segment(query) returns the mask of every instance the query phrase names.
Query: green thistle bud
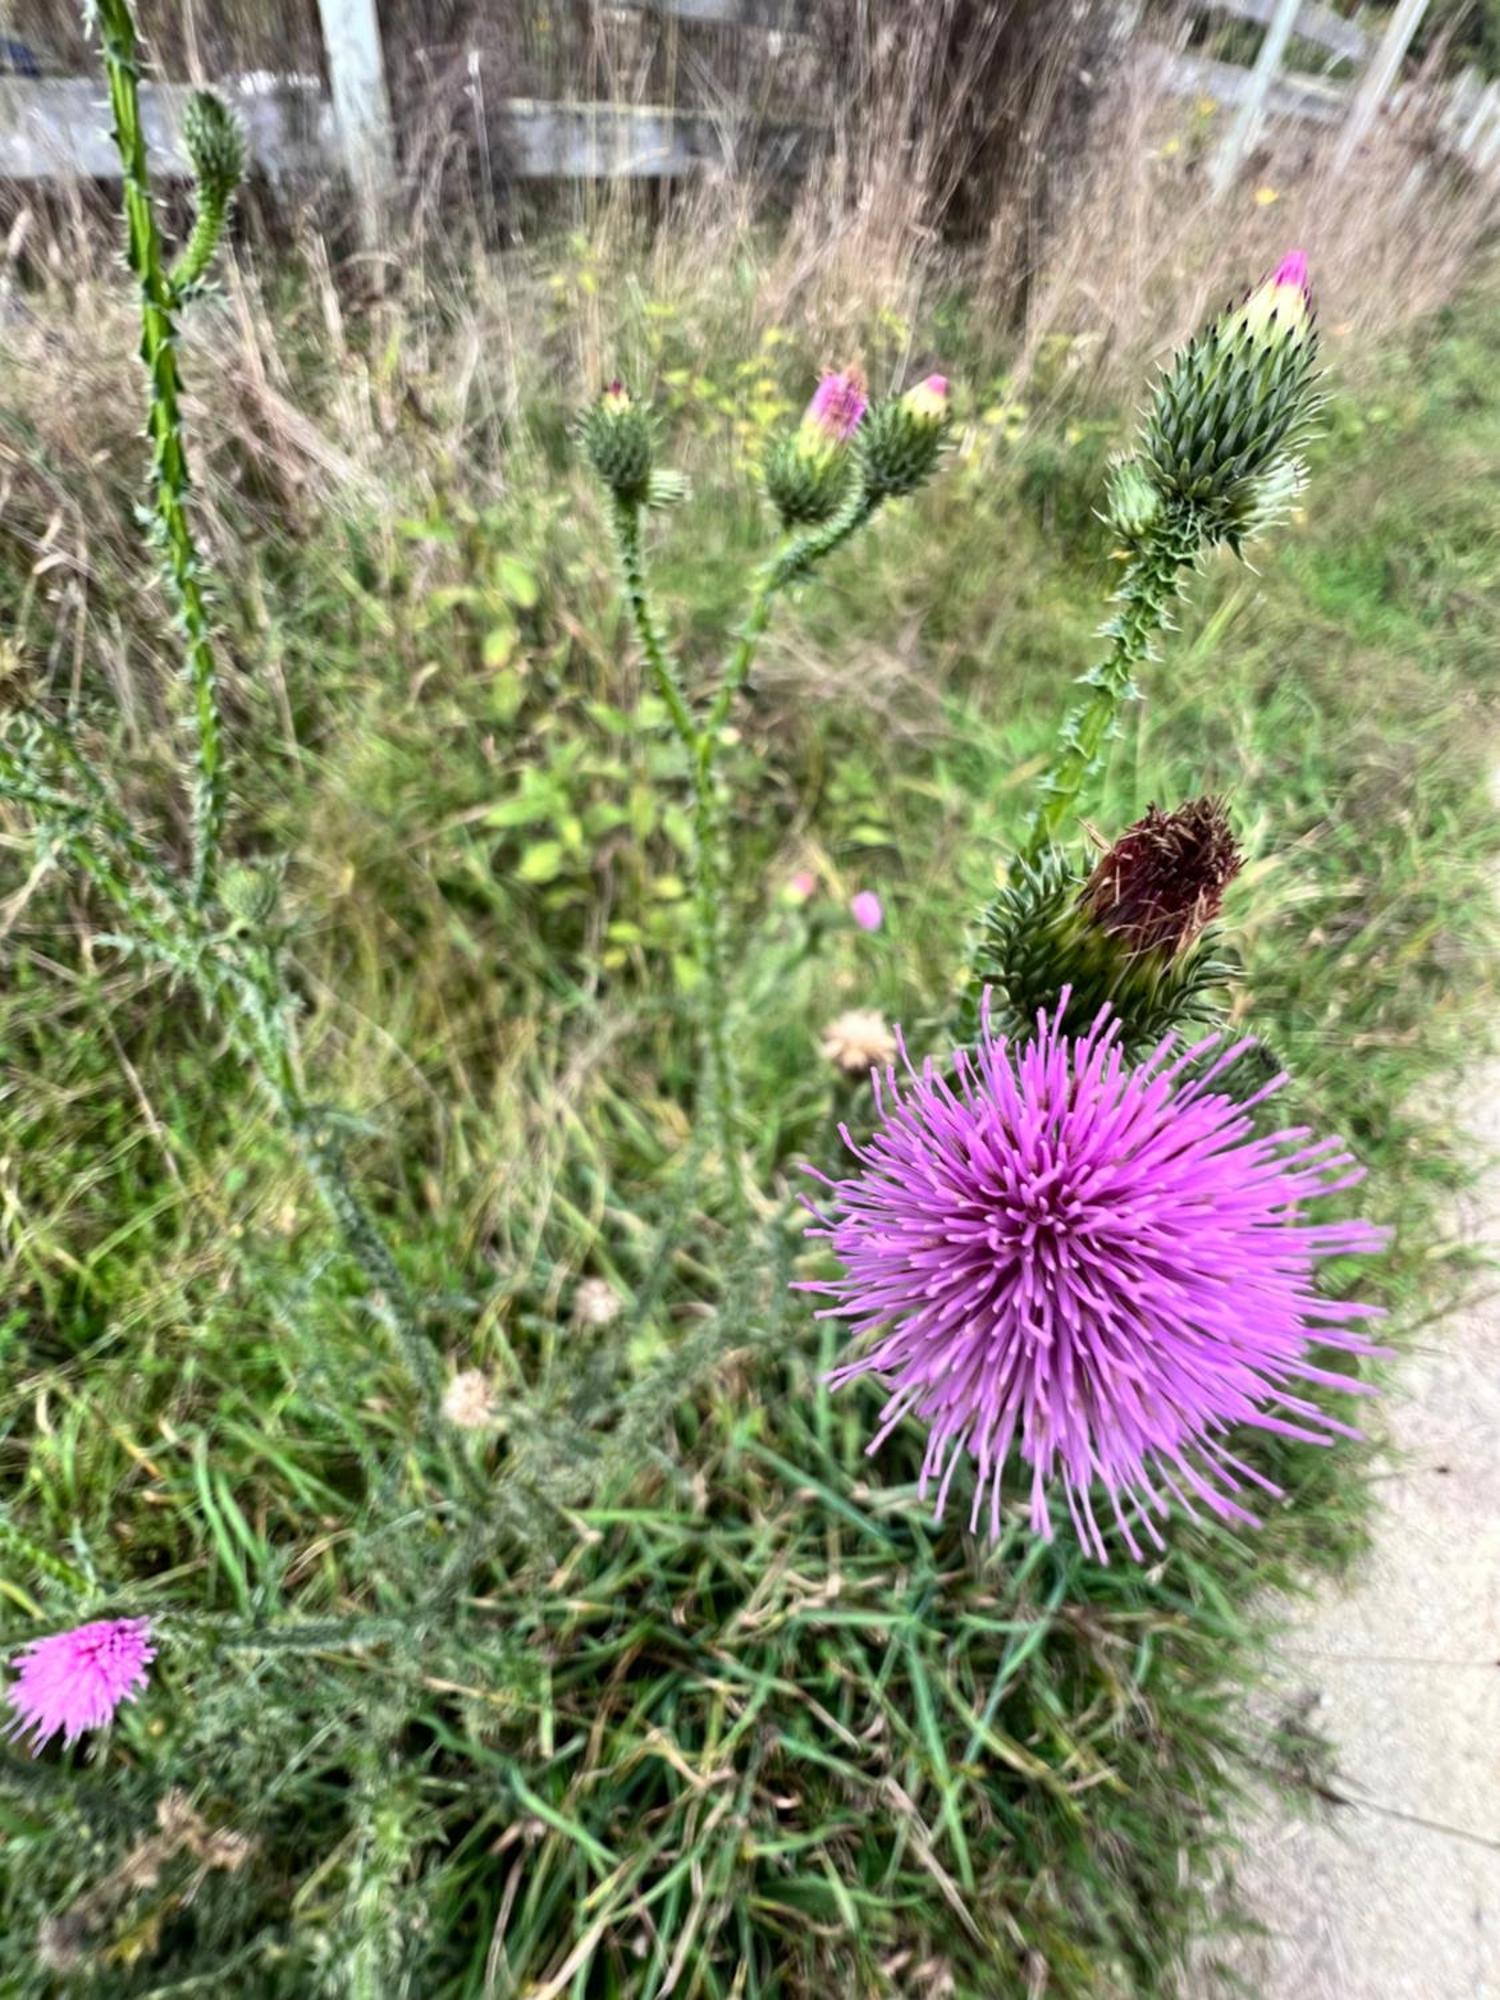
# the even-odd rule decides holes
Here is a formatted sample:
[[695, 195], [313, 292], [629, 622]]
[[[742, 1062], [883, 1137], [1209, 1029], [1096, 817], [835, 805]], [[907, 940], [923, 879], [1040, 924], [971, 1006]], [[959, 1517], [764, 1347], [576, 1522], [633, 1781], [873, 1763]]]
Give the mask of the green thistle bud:
[[913, 492], [931, 476], [937, 466], [952, 420], [947, 379], [935, 374], [898, 399], [878, 404], [870, 411], [859, 437], [867, 493], [874, 499], [894, 498]]
[[761, 470], [766, 492], [783, 525], [788, 528], [820, 524], [831, 518], [847, 499], [854, 485], [855, 467], [849, 451], [808, 439], [800, 429], [793, 436], [775, 441], [768, 450]]
[[1129, 544], [1142, 540], [1156, 523], [1162, 508], [1161, 496], [1149, 473], [1139, 460], [1129, 459], [1112, 465], [1108, 474], [1108, 520], [1118, 535]]
[[583, 446], [599, 479], [619, 501], [635, 505], [651, 503], [653, 486], [654, 431], [649, 413], [634, 401], [619, 380], [612, 382], [585, 416], [581, 428]]
[[192, 94], [182, 118], [182, 143], [197, 182], [200, 201], [226, 207], [243, 179], [245, 160], [244, 136], [238, 121], [215, 93], [198, 91]]
[[1318, 341], [1306, 276], [1306, 261], [1300, 252], [1293, 254], [1237, 307], [1222, 314], [1180, 352], [1159, 385], [1143, 434], [1142, 460], [1163, 498], [1190, 508], [1205, 539], [1239, 544], [1261, 513], [1259, 481], [1294, 453], [1316, 408], [1314, 367]]
[[257, 932], [273, 920], [279, 906], [285, 873], [285, 863], [280, 860], [261, 864], [239, 863], [225, 869], [220, 883], [220, 899], [226, 913], [234, 923]]
[[1049, 848], [1021, 869], [986, 911], [961, 1016], [964, 1034], [977, 1034], [981, 994], [988, 986], [993, 1028], [1021, 1039], [1031, 1035], [1038, 1011], [1053, 1011], [1065, 986], [1072, 991], [1070, 1018], [1090, 1022], [1107, 1002], [1120, 1018], [1127, 1053], [1140, 1056], [1172, 1031], [1205, 1024], [1214, 1016], [1214, 993], [1233, 975], [1215, 954], [1210, 927], [1222, 908], [1223, 891], [1242, 864], [1221, 802], [1202, 798], [1166, 814], [1154, 806], [1103, 855], [1087, 878], [1058, 848]]

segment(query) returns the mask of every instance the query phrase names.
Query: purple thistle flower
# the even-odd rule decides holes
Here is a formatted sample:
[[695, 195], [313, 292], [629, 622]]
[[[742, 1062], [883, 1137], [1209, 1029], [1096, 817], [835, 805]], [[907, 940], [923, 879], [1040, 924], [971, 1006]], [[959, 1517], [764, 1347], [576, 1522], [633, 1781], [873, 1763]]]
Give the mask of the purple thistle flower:
[[846, 444], [859, 427], [867, 408], [866, 381], [858, 369], [852, 368], [843, 372], [827, 374], [821, 379], [804, 415], [803, 426], [810, 434], [817, 434], [832, 444]]
[[868, 933], [876, 932], [883, 926], [884, 912], [881, 900], [875, 892], [866, 890], [854, 894], [849, 905], [850, 913], [856, 925], [862, 930]]
[[1108, 1008], [1078, 1037], [1063, 1033], [1061, 1007], [1023, 1048], [991, 1035], [987, 1009], [978, 1049], [957, 1054], [947, 1076], [930, 1061], [874, 1086], [880, 1125], [864, 1148], [842, 1133], [861, 1170], [837, 1182], [815, 1217], [846, 1268], [840, 1280], [802, 1286], [837, 1301], [819, 1315], [847, 1319], [866, 1349], [830, 1374], [834, 1386], [869, 1373], [891, 1391], [870, 1454], [911, 1414], [928, 1427], [920, 1490], [936, 1480], [939, 1517], [962, 1458], [977, 1466], [970, 1532], [989, 1494], [989, 1536], [999, 1538], [1002, 1468], [1014, 1444], [1031, 1471], [1030, 1525], [1050, 1540], [1049, 1486], [1060, 1482], [1082, 1543], [1108, 1561], [1091, 1491], [1100, 1488], [1132, 1557], [1143, 1558], [1137, 1528], [1158, 1550], [1168, 1503], [1258, 1525], [1239, 1497], [1246, 1485], [1280, 1491], [1232, 1450], [1228, 1433], [1239, 1424], [1317, 1443], [1359, 1434], [1301, 1394], [1304, 1384], [1368, 1394], [1368, 1385], [1313, 1364], [1314, 1344], [1363, 1355], [1378, 1351], [1357, 1328], [1379, 1308], [1321, 1297], [1314, 1282], [1319, 1259], [1378, 1249], [1385, 1234], [1364, 1221], [1309, 1222], [1305, 1205], [1363, 1177], [1339, 1139], [1313, 1140], [1305, 1127], [1258, 1137], [1249, 1110], [1283, 1083], [1281, 1077], [1242, 1105], [1211, 1086], [1249, 1044], [1243, 1041], [1206, 1059], [1218, 1036], [1174, 1055], [1171, 1037], [1138, 1067], [1126, 1064]]
[[31, 1733], [31, 1751], [34, 1756], [55, 1733], [62, 1732], [68, 1747], [84, 1732], [110, 1723], [119, 1707], [147, 1684], [149, 1663], [155, 1658], [148, 1618], [97, 1621], [32, 1642], [7, 1663], [20, 1670], [7, 1695], [16, 1717], [8, 1733], [13, 1739]]

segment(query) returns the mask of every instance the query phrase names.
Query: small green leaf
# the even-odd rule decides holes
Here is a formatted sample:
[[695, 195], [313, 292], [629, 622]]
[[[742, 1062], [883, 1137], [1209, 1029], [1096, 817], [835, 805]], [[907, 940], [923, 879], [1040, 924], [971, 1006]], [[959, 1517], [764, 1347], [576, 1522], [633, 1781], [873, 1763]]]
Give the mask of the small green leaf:
[[514, 556], [500, 555], [495, 563], [495, 582], [502, 595], [513, 604], [524, 609], [531, 609], [539, 602], [540, 586], [534, 571]]
[[532, 844], [523, 850], [516, 870], [517, 880], [538, 885], [552, 882], [564, 866], [565, 854], [562, 842], [555, 840], [545, 840]]
[[513, 625], [494, 625], [486, 634], [483, 643], [483, 661], [486, 666], [492, 668], [504, 667], [512, 657], [517, 643], [517, 634]]

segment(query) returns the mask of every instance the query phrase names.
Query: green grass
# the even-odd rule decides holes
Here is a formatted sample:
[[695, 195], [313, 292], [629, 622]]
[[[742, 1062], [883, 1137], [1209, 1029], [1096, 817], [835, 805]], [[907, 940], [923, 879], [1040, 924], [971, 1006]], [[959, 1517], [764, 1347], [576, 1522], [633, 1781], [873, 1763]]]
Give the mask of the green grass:
[[[949, 1009], [964, 945], [1097, 623], [1112, 564], [1094, 515], [1116, 415], [1062, 411], [1016, 443], [972, 449], [783, 615], [738, 725], [733, 914], [761, 1246], [749, 1269], [729, 1269], [694, 1097], [682, 781], [615, 610], [596, 503], [572, 462], [554, 333], [543, 323], [523, 411], [426, 434], [448, 350], [411, 369], [379, 491], [300, 489], [217, 414], [209, 492], [237, 529], [224, 545], [239, 853], [292, 856], [281, 904], [315, 1093], [351, 1108], [355, 1154], [444, 1355], [495, 1374], [505, 1422], [471, 1460], [493, 1502], [475, 1511], [422, 1442], [409, 1393], [273, 1121], [195, 1003], [107, 943], [103, 913], [53, 879], [10, 905], [0, 1017], [4, 1645], [106, 1607], [151, 1611], [164, 1636], [151, 1691], [92, 1752], [0, 1764], [0, 1991], [655, 1998], [1168, 1995], [1191, 1928], [1209, 1923], [1226, 1813], [1258, 1757], [1238, 1701], [1263, 1637], [1257, 1592], [1358, 1546], [1366, 1452], [1263, 1451], [1289, 1493], [1257, 1537], [1180, 1528], [1158, 1567], [1101, 1566], [1011, 1525], [997, 1550], [926, 1519], [910, 1437], [865, 1460], [874, 1397], [821, 1388], [831, 1338], [785, 1288], [812, 1267], [795, 1209], [798, 1162], [832, 1156], [837, 1117], [865, 1114], [817, 1053], [823, 1021], [861, 1003], [936, 1035]], [[1489, 1012], [1493, 625], [1500, 602], [1500, 343], [1480, 297], [1336, 397], [1302, 521], [1260, 551], [1258, 573], [1215, 563], [1120, 738], [1089, 818], [1114, 831], [1152, 800], [1223, 788], [1252, 858], [1229, 909], [1247, 970], [1237, 1005], [1289, 1062], [1297, 1111], [1347, 1132], [1372, 1171], [1364, 1205], [1396, 1233], [1369, 1285], [1409, 1333], [1463, 1282], [1441, 1215], [1464, 1164], [1450, 1137], [1451, 1091]], [[24, 375], [0, 419], [21, 471], [0, 523], [0, 601], [24, 694], [77, 700], [134, 800], [178, 840], [159, 626], [129, 539], [129, 411], [106, 400], [62, 440]], [[655, 355], [698, 497], [656, 537], [664, 604], [706, 672], [763, 529], [747, 477], [724, 470], [734, 415], [755, 399], [725, 338], [678, 397], [671, 320]], [[294, 393], [333, 431], [353, 376], [391, 396], [377, 331], [334, 356], [288, 299]], [[59, 493], [89, 517], [87, 589], [50, 588], [33, 573]], [[140, 1859], [170, 1786], [248, 1847], [212, 1850], [200, 1829]], [[624, 1308], [606, 1330], [570, 1317], [581, 1278], [608, 1279]], [[888, 927], [867, 939], [842, 916], [855, 887], [882, 893]], [[6, 892], [27, 884], [32, 856], [18, 832], [7, 844]], [[809, 864], [824, 886], [800, 907], [782, 885]], [[768, 365], [789, 401], [802, 363], [785, 351]]]

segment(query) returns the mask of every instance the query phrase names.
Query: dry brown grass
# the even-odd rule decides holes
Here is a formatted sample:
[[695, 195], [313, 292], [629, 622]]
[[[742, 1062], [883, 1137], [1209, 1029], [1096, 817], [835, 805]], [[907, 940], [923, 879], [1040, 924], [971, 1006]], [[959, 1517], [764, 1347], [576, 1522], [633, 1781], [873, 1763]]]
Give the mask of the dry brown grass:
[[1273, 128], [1253, 152], [1235, 186], [1221, 199], [1213, 198], [1202, 166], [1224, 116], [1210, 101], [1163, 100], [1148, 63], [1137, 61], [1116, 92], [1045, 252], [1029, 302], [1021, 358], [1023, 375], [1057, 334], [1076, 336], [1084, 364], [1115, 387], [1140, 378], [1146, 359], [1183, 339], [1211, 308], [1298, 242], [1313, 259], [1323, 323], [1351, 360], [1450, 301], [1496, 238], [1500, 190], [1445, 161], [1435, 139], [1434, 101], [1417, 99], [1400, 121], [1380, 124], [1346, 174], [1333, 173], [1331, 134], [1291, 125]]

